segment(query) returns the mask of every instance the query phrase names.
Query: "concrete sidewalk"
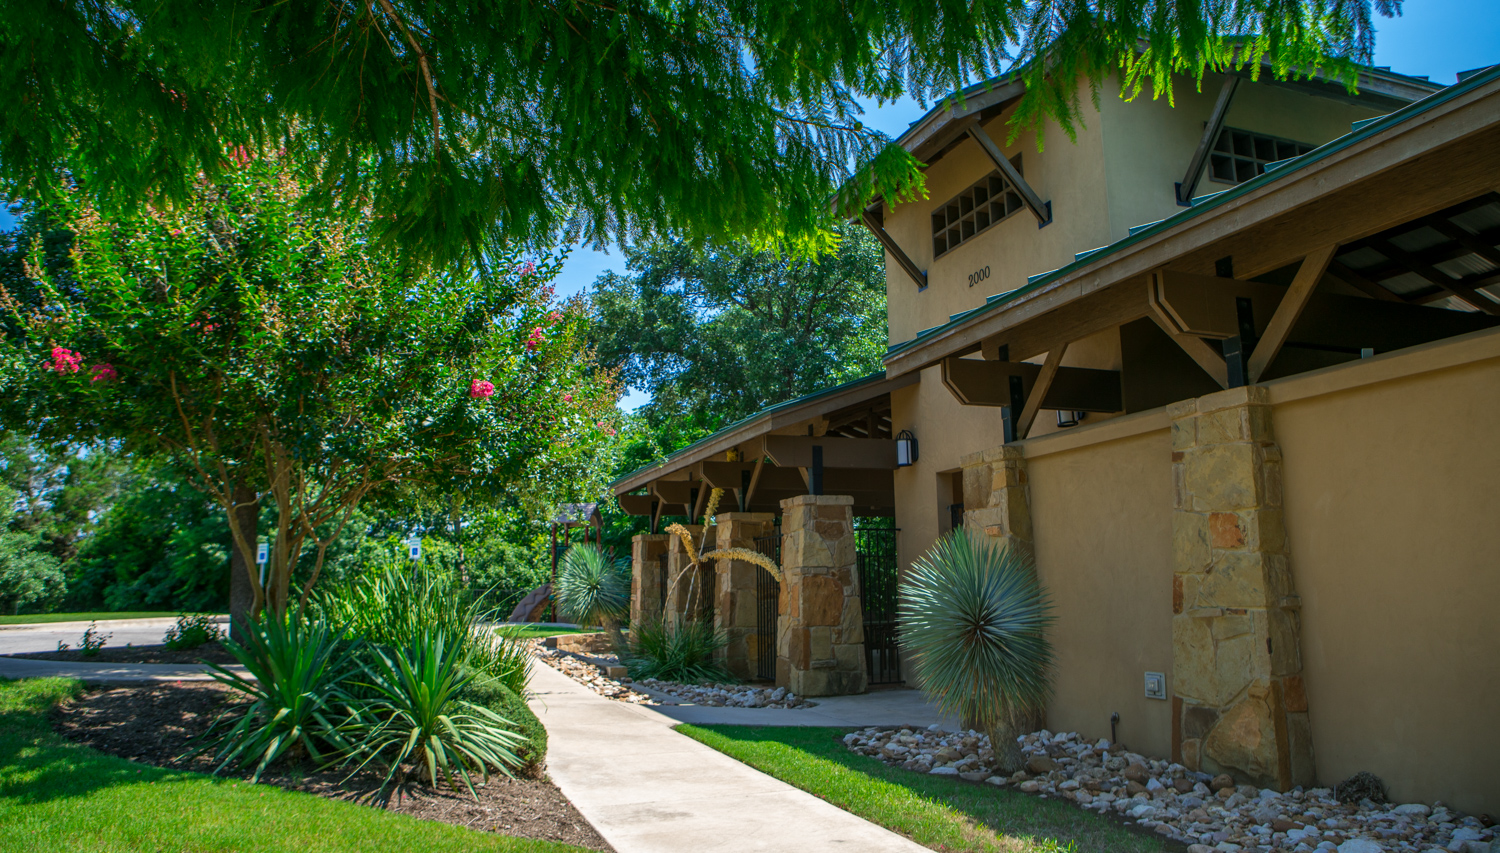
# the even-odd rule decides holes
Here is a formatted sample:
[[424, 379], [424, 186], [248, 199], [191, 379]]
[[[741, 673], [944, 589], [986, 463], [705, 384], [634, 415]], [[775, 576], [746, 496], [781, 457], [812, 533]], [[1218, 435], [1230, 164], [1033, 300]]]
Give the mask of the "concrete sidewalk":
[[[842, 850], [875, 853], [922, 853], [926, 848], [842, 810], [671, 730], [679, 721], [655, 708], [607, 700], [540, 661], [533, 669], [531, 704], [549, 734], [548, 772], [554, 782], [618, 853], [672, 853], [678, 851], [805, 851]], [[716, 711], [751, 709], [702, 709]]]
[[[50, 677], [65, 677], [74, 678], [92, 686], [126, 686], [157, 682], [186, 681], [205, 681], [211, 679], [207, 666], [198, 664], [80, 663], [0, 657], [0, 677], [11, 679]], [[237, 665], [226, 668], [243, 672]]]

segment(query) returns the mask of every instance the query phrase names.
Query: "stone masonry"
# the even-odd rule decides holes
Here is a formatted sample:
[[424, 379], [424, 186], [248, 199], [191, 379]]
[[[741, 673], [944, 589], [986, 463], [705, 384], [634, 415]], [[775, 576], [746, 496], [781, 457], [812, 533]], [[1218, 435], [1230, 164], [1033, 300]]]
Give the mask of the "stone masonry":
[[1280, 791], [1314, 783], [1314, 758], [1299, 647], [1299, 602], [1290, 571], [1282, 505], [1281, 452], [1274, 439], [1268, 393], [1264, 387], [1246, 385], [1169, 406], [1175, 497], [1173, 532], [1173, 759], [1193, 770], [1231, 776]]
[[632, 628], [648, 624], [662, 618], [663, 586], [665, 580], [661, 567], [660, 556], [667, 550], [669, 534], [640, 534], [632, 537], [632, 580], [630, 622]]
[[[693, 566], [680, 536], [672, 535], [668, 543], [668, 557], [667, 572], [668, 582], [666, 624], [676, 626], [686, 621], [695, 620], [712, 609], [715, 580], [713, 566], [702, 563]], [[713, 549], [716, 538], [715, 530], [710, 527], [705, 539], [703, 525], [683, 525], [688, 530], [695, 553]]]
[[[715, 607], [714, 627], [727, 637], [728, 644], [722, 653], [724, 666], [737, 677], [747, 680], [755, 676], [757, 629], [757, 572], [762, 570], [751, 562], [719, 558], [716, 562]], [[717, 550], [735, 548], [754, 550], [756, 537], [774, 533], [776, 516], [772, 513], [748, 513], [732, 512], [715, 516]]]
[[864, 693], [868, 680], [865, 658], [862, 609], [857, 577], [851, 496], [805, 495], [783, 500], [782, 580], [777, 645], [776, 683], [801, 696], [818, 696]]
[[1031, 518], [1028, 499], [1026, 462], [1021, 448], [1015, 445], [1001, 445], [979, 453], [970, 454], [962, 458], [963, 475], [964, 515], [966, 528], [994, 537], [1004, 538], [1007, 543], [1031, 551], [1033, 542]]

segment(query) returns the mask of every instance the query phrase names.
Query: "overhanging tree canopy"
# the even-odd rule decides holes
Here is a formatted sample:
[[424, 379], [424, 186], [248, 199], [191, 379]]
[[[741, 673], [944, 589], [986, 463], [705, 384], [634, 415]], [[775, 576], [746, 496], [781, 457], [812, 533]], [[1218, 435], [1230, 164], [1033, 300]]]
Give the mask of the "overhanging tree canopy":
[[591, 239], [632, 238], [669, 231], [684, 236], [806, 240], [826, 221], [829, 195], [861, 164], [855, 193], [900, 199], [921, 186], [920, 165], [881, 134], [859, 124], [856, 98], [940, 97], [1016, 61], [1031, 87], [1019, 121], [1071, 120], [1077, 84], [1121, 70], [1127, 90], [1171, 76], [1273, 57], [1277, 74], [1317, 68], [1352, 79], [1350, 61], [1368, 59], [1373, 45], [1370, 11], [1399, 12], [1400, 0], [1231, 0], [1197, 4], [1168, 0], [996, 0], [827, 3], [823, 0], [557, 2], [425, 3], [406, 0], [34, 0], [0, 6], [0, 87], [14, 99], [0, 114], [0, 170], [12, 194], [49, 199], [64, 171], [116, 205], [156, 196], [186, 199], [200, 170], [215, 179], [229, 166], [222, 146], [291, 147], [314, 162], [329, 210], [372, 205], [382, 234], [440, 259], [477, 256], [488, 244], [574, 233]]

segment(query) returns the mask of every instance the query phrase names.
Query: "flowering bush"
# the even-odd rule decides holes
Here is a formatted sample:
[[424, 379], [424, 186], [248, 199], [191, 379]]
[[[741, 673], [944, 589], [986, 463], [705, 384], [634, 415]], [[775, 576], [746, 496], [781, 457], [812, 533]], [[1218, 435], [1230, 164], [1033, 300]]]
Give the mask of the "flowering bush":
[[469, 391], [469, 397], [477, 399], [487, 398], [493, 396], [495, 392], [495, 385], [487, 380], [480, 380], [476, 379], [471, 383]]

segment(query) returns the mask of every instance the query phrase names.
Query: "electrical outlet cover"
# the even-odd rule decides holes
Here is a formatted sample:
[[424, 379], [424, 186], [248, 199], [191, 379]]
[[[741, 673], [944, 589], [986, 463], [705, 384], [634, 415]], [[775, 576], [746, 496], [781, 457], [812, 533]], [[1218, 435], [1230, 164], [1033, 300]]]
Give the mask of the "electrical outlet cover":
[[1165, 674], [1158, 672], [1145, 672], [1145, 694], [1146, 698], [1165, 700], [1167, 698], [1166, 693], [1166, 683]]

